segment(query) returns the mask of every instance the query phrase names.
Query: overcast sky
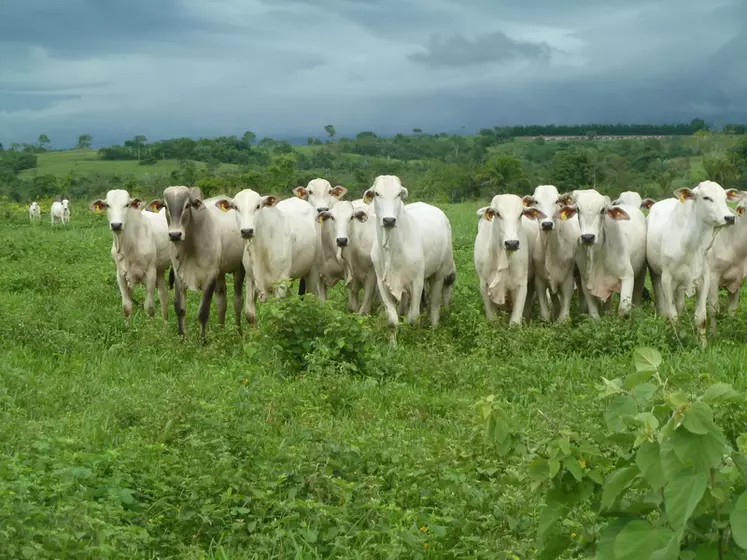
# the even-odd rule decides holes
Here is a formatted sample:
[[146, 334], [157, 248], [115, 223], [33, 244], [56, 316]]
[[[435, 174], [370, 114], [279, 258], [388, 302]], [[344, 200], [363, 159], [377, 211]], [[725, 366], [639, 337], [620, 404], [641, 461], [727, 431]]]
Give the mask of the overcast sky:
[[323, 125], [334, 124], [342, 135], [370, 129], [386, 135], [419, 127], [428, 132], [471, 130], [493, 125], [598, 122], [682, 122], [697, 117], [723, 122], [747, 120], [747, 1], [741, 0], [223, 0], [0, 0], [0, 143], [35, 141], [40, 133], [48, 133], [57, 148], [71, 145], [79, 133], [92, 133], [95, 145], [110, 144], [143, 133], [151, 140], [179, 136], [239, 135], [249, 128], [261, 136], [324, 136]]

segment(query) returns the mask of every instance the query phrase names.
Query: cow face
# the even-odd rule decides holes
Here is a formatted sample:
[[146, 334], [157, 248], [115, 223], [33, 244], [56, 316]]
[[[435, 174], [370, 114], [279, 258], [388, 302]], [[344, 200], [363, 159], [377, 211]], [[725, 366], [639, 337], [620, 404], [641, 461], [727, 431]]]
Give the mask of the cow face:
[[169, 240], [176, 243], [186, 240], [187, 230], [189, 224], [194, 218], [193, 212], [204, 212], [204, 197], [199, 187], [171, 186], [164, 189], [163, 200], [155, 200], [148, 204], [148, 208], [158, 211], [162, 208], [166, 209], [165, 214], [169, 230]]
[[408, 194], [407, 188], [403, 187], [398, 177], [391, 175], [383, 175], [376, 178], [372, 187], [365, 192], [363, 199], [365, 203], [369, 204], [373, 201], [374, 213], [376, 214], [379, 226], [385, 229], [390, 229], [396, 227], [398, 221], [404, 211], [404, 202], [407, 200]]
[[127, 223], [130, 210], [139, 211], [142, 203], [140, 199], [131, 197], [126, 190], [116, 189], [108, 191], [105, 200], [98, 199], [92, 202], [88, 207], [95, 212], [101, 212], [106, 210], [109, 226], [112, 232], [119, 233], [125, 230]]
[[521, 220], [522, 216], [539, 220], [546, 218], [545, 214], [536, 207], [525, 207], [523, 199], [514, 194], [504, 194], [493, 197], [490, 206], [485, 209], [482, 218], [491, 222], [492, 234], [503, 249], [512, 252], [520, 249], [520, 240]]
[[558, 192], [556, 187], [552, 185], [540, 185], [535, 188], [534, 194], [523, 197], [523, 203], [525, 207], [533, 207], [541, 211], [544, 217], [540, 219], [540, 228], [542, 232], [550, 232], [554, 230], [555, 226], [554, 217], [561, 202], [561, 196]]
[[693, 204], [696, 215], [705, 223], [713, 227], [720, 227], [734, 224], [736, 218], [734, 214], [727, 206], [727, 200], [735, 201], [740, 199], [739, 192], [733, 189], [726, 191], [718, 184], [712, 181], [703, 181], [694, 188], [681, 188], [674, 191], [674, 195], [684, 204]]
[[294, 190], [294, 194], [299, 198], [306, 200], [316, 209], [318, 213], [330, 210], [347, 192], [346, 188], [339, 185], [334, 187], [325, 179], [318, 178], [310, 181], [306, 187], [297, 186]]
[[612, 205], [609, 197], [602, 195], [594, 189], [573, 191], [571, 204], [563, 205], [556, 213], [557, 219], [569, 219], [578, 214], [580, 230], [580, 240], [584, 245], [591, 246], [598, 243], [602, 237], [604, 219], [623, 220], [629, 220], [630, 216], [622, 207]]
[[352, 228], [356, 222], [365, 223], [368, 219], [368, 211], [361, 209], [356, 209], [352, 202], [342, 201], [337, 203], [328, 211], [320, 213], [318, 219], [322, 222], [331, 222], [335, 232], [335, 241], [337, 246], [341, 248], [347, 247], [350, 242]]
[[220, 198], [215, 202], [216, 206], [222, 210], [227, 211], [233, 209], [235, 212], [236, 221], [243, 239], [250, 240], [257, 234], [258, 226], [263, 209], [267, 208], [271, 208], [277, 205], [279, 198], [273, 195], [263, 196], [250, 189], [245, 189], [236, 194], [233, 199], [225, 198]]

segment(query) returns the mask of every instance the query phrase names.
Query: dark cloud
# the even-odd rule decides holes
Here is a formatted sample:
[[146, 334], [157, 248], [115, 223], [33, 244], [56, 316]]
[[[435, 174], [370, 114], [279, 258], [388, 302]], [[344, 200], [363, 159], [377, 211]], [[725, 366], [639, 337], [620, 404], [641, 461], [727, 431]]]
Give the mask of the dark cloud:
[[432, 37], [425, 53], [416, 53], [409, 55], [410, 60], [433, 68], [446, 67], [453, 67], [519, 60], [533, 60], [548, 61], [553, 51], [551, 47], [545, 43], [535, 43], [524, 41], [515, 41], [500, 31], [477, 36], [472, 40], [459, 35], [454, 35], [447, 37], [436, 35]]

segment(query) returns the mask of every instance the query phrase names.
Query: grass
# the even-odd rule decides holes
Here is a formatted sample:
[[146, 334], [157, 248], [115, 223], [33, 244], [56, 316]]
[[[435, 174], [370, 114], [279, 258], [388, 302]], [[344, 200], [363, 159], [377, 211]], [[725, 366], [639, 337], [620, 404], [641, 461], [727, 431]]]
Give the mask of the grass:
[[[57, 176], [62, 176], [72, 173], [86, 175], [99, 173], [104, 174], [129, 175], [140, 178], [150, 174], [167, 174], [179, 168], [176, 160], [165, 160], [159, 161], [152, 165], [141, 165], [136, 161], [116, 161], [100, 160], [97, 150], [79, 149], [73, 150], [54, 151], [39, 153], [36, 168], [22, 171], [19, 176], [27, 179], [36, 175], [42, 175], [49, 174]], [[231, 164], [221, 164], [219, 169], [232, 169], [237, 167]], [[200, 168], [205, 166], [205, 162], [195, 162], [196, 167]]]
[[[596, 383], [631, 372], [631, 350], [645, 344], [662, 350], [668, 371], [697, 383], [715, 377], [747, 390], [742, 365], [747, 358], [745, 313], [719, 321], [719, 335], [705, 351], [697, 348], [689, 324], [680, 335], [655, 316], [649, 303], [625, 321], [612, 315], [595, 324], [574, 314], [573, 326], [546, 326], [534, 322], [519, 331], [485, 321], [472, 262], [476, 204], [444, 207], [452, 221], [458, 273], [453, 304], [437, 330], [402, 328], [399, 349], [389, 350], [383, 317], [354, 319], [344, 313], [345, 297], [339, 285], [333, 290], [330, 304], [322, 309], [311, 298], [261, 304], [258, 330], [219, 328], [212, 316], [206, 345], [199, 342], [195, 294], [188, 295], [188, 336], [177, 337], [172, 298], [168, 325], [136, 312], [131, 329], [124, 329], [109, 250], [111, 239], [101, 218], [81, 211], [68, 226], [30, 225], [23, 213], [0, 222], [0, 517], [0, 558], [533, 558], [541, 495], [531, 491], [522, 468], [499, 457], [473, 404], [489, 394], [510, 403], [528, 438], [540, 438], [563, 426], [582, 434], [595, 434], [604, 424]], [[746, 425], [737, 420], [729, 428], [736, 434]]]

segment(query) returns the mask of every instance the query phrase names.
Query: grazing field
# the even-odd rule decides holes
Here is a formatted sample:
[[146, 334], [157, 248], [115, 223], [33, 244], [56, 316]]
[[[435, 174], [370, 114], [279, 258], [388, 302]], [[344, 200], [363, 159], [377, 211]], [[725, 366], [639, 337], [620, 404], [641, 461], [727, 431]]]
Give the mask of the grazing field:
[[[627, 321], [612, 315], [595, 324], [573, 311], [573, 325], [546, 326], [535, 320], [521, 329], [508, 329], [505, 315], [496, 325], [486, 322], [472, 262], [478, 203], [443, 207], [452, 221], [458, 275], [453, 300], [438, 329], [401, 327], [398, 349], [389, 349], [384, 317], [357, 319], [346, 314], [343, 288], [334, 288], [329, 306], [322, 308], [310, 297], [260, 304], [259, 328], [236, 332], [229, 308], [226, 328], [219, 328], [212, 314], [206, 345], [199, 341], [195, 294], [188, 294], [188, 336], [178, 338], [171, 298], [169, 324], [136, 311], [131, 329], [124, 329], [105, 219], [86, 212], [74, 213], [70, 226], [30, 225], [23, 213], [0, 224], [0, 558], [536, 558], [547, 482], [534, 486], [533, 462], [499, 448], [475, 404], [492, 394], [505, 415], [498, 422], [533, 453], [546, 438], [565, 437], [601, 447], [606, 458], [590, 466], [605, 476], [620, 458], [603, 446], [606, 402], [598, 398], [602, 377], [612, 379], [633, 373], [633, 350], [644, 345], [662, 352], [661, 375], [688, 392], [722, 380], [745, 392], [747, 310], [720, 319], [718, 335], [704, 351], [697, 348], [689, 313], [677, 331], [655, 315], [649, 301]], [[575, 557], [596, 550], [592, 543], [609, 522], [583, 503], [568, 510], [552, 534], [571, 548], [545, 557]], [[731, 445], [747, 427], [747, 414], [738, 406], [717, 416]], [[136, 299], [142, 304], [143, 288], [137, 288]]]

